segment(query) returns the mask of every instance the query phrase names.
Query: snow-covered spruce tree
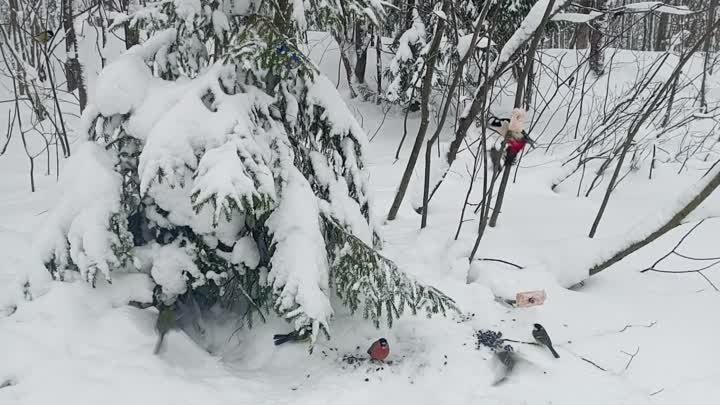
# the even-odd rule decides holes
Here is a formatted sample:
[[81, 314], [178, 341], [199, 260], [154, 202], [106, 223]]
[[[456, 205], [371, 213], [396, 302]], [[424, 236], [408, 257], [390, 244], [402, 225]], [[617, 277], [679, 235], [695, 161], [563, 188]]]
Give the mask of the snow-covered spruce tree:
[[425, 25], [417, 11], [413, 9], [413, 22], [410, 28], [403, 33], [395, 45], [395, 53], [386, 72], [389, 83], [386, 95], [388, 101], [401, 104], [407, 104], [420, 99], [420, 85], [424, 63], [422, 56], [428, 42]]
[[335, 297], [353, 311], [359, 310], [377, 325], [385, 317], [389, 324], [406, 310], [436, 314], [455, 307], [453, 301], [441, 292], [412, 280], [377, 252], [378, 239], [372, 225], [369, 191], [362, 160], [367, 138], [332, 85], [299, 50], [305, 31], [304, 6], [316, 3], [284, 0], [242, 8], [230, 1], [162, 1], [128, 18], [146, 30], [145, 40], [105, 68], [98, 79], [96, 96], [83, 115], [88, 141], [79, 147], [64, 175], [62, 196], [37, 244], [48, 268], [58, 280], [76, 273], [94, 285], [99, 276], [111, 282], [113, 272], [145, 272], [153, 279], [161, 304], [169, 304], [190, 291], [204, 297], [205, 306], [220, 305], [243, 316], [251, 327], [254, 313], [264, 315], [271, 310], [294, 323], [294, 329], [312, 328], [314, 341], [320, 331], [328, 332]]

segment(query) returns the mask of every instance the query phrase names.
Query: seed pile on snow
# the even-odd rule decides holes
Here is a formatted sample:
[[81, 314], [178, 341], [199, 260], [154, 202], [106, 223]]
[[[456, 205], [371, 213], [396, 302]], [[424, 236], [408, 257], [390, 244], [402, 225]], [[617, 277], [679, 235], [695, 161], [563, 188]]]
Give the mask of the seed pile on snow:
[[494, 352], [498, 352], [502, 351], [509, 352], [513, 352], [514, 348], [510, 345], [505, 343], [505, 341], [502, 337], [502, 332], [498, 332], [490, 330], [482, 331], [484, 330], [479, 330], [475, 333], [476, 341], [476, 349], [479, 350], [484, 346], [490, 348]]

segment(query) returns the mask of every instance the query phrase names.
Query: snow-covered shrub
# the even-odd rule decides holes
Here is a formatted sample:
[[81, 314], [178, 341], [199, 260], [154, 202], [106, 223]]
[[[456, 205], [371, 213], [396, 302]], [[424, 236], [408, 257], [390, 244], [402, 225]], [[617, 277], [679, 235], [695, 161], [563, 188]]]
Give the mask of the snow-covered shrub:
[[419, 99], [421, 83], [421, 75], [424, 70], [424, 60], [422, 57], [422, 52], [428, 43], [425, 25], [416, 10], [413, 10], [413, 25], [401, 35], [396, 46], [395, 54], [386, 72], [390, 83], [386, 92], [386, 97], [390, 102], [407, 103], [415, 99]]
[[[113, 271], [140, 271], [149, 274], [157, 285], [159, 304], [169, 305], [191, 289], [207, 298], [209, 305], [220, 304], [245, 316], [249, 325], [255, 312], [263, 315], [272, 309], [300, 329], [312, 327], [314, 339], [321, 330], [327, 333], [333, 312], [330, 297], [334, 291], [351, 311], [360, 310], [376, 323], [385, 315], [390, 323], [405, 310], [443, 313], [454, 305], [450, 298], [409, 278], [378, 253], [363, 157], [367, 138], [331, 83], [298, 50], [297, 42], [303, 33], [294, 8], [261, 9], [258, 15], [217, 16], [225, 9], [211, 7], [203, 1], [161, 2], [143, 13], [163, 22], [161, 30], [151, 32], [147, 40], [118, 58], [99, 75], [94, 103], [82, 115], [88, 140], [73, 160], [78, 169], [67, 172], [65, 194], [52, 215], [39, 246], [48, 267], [58, 279], [71, 270], [78, 270], [93, 284], [99, 271], [110, 282]], [[294, 21], [290, 27], [277, 27], [277, 21]], [[216, 53], [221, 33], [224, 52]], [[287, 20], [269, 18], [282, 11]], [[187, 30], [189, 20], [195, 29]]]
[[[469, 50], [479, 10], [475, 10], [474, 20], [470, 20], [466, 25], [464, 19], [471, 17], [467, 10], [452, 10], [459, 15], [448, 16], [441, 10], [439, 2], [434, 12], [424, 16], [413, 10], [413, 25], [400, 35], [393, 47], [395, 53], [385, 73], [389, 82], [385, 96], [388, 101], [405, 105], [419, 102], [421, 93], [422, 82], [426, 69], [426, 60], [439, 20], [443, 19], [448, 27], [440, 40], [438, 53], [435, 57], [435, 64], [432, 82], [431, 104], [437, 104], [444, 96], [443, 92], [450, 83], [460, 61]], [[476, 81], [481, 67], [482, 57], [476, 58], [464, 68], [465, 81]], [[482, 50], [489, 48], [490, 44], [495, 44], [486, 37], [480, 37], [474, 51], [477, 56], [482, 56]]]

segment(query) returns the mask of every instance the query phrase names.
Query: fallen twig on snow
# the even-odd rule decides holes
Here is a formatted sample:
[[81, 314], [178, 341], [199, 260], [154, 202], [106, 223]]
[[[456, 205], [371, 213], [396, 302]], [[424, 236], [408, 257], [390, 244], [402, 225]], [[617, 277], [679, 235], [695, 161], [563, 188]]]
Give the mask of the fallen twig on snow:
[[624, 371], [627, 371], [630, 366], [632, 362], [639, 352], [640, 349], [639, 346], [635, 352], [636, 353], [628, 353], [624, 351], [622, 351], [620, 352], [630, 357], [629, 361], [628, 362], [625, 367]]
[[575, 357], [592, 365], [598, 369], [605, 372], [609, 372], [608, 370], [599, 365], [595, 362], [585, 357], [574, 352], [566, 347], [565, 346], [565, 350]]
[[619, 329], [618, 333], [621, 333], [625, 331], [630, 328], [635, 327], [641, 327], [650, 328], [656, 325], [658, 321], [654, 321], [647, 325], [637, 325], [629, 324], [624, 327], [620, 330]]
[[661, 389], [650, 394], [649, 396], [653, 396], [660, 393], [664, 391], [664, 388], [661, 388]]
[[584, 361], [588, 363], [605, 372], [607, 372], [607, 370], [591, 360], [588, 359], [584, 357], [580, 356], [579, 358]]

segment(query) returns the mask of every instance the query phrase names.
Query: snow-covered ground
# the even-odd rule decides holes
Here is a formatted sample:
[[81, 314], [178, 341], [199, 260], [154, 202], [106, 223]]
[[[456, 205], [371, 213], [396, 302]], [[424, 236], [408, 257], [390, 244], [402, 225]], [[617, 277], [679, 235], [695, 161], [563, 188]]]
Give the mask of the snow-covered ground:
[[[720, 399], [720, 349], [715, 345], [720, 332], [720, 294], [709, 283], [720, 286], [720, 267], [704, 273], [710, 281], [695, 273], [679, 274], [639, 273], [665, 254], [700, 218], [720, 214], [720, 195], [709, 198], [687, 224], [571, 291], [560, 286], [576, 281], [608, 246], [624, 242], [639, 225], [658, 216], [696, 183], [708, 165], [692, 162], [678, 175], [679, 164], [659, 165], [650, 181], [646, 169], [631, 173], [616, 189], [595, 241], [586, 238], [606, 183], [588, 197], [576, 197], [577, 181], [568, 181], [552, 191], [550, 184], [565, 172], [561, 165], [567, 149], [535, 150], [523, 159], [515, 184], [511, 184], [497, 228], [489, 229], [479, 248], [479, 257], [508, 260], [526, 268], [521, 270], [491, 261], [469, 266], [466, 259], [474, 238], [478, 219], [471, 214], [456, 242], [454, 237], [468, 183], [469, 153], [460, 159], [430, 207], [429, 227], [419, 231], [420, 218], [411, 208], [411, 195], [395, 221], [382, 225], [385, 252], [407, 272], [455, 297], [464, 315], [445, 318], [406, 317], [389, 329], [375, 329], [370, 322], [340, 312], [332, 325], [332, 340], [321, 340], [311, 354], [302, 345], [273, 346], [271, 335], [289, 330], [287, 324], [274, 318], [249, 330], [236, 331], [232, 322], [213, 321], [210, 338], [200, 346], [184, 333], [172, 331], [160, 356], [153, 356], [155, 309], [140, 310], [125, 304], [148, 282], [142, 275], [116, 275], [112, 286], [100, 281], [95, 289], [83, 282], [53, 282], [30, 248], [35, 232], [55, 202], [58, 191], [53, 176], [38, 175], [38, 191], [30, 194], [25, 156], [18, 138], [13, 140], [8, 153], [0, 158], [0, 388], [0, 404], [181, 404], [589, 404], [716, 404]], [[399, 162], [393, 156], [402, 133], [403, 113], [391, 109], [367, 151], [376, 216], [381, 221], [387, 212], [415, 135], [418, 116], [411, 116], [409, 134]], [[498, 366], [489, 350], [476, 350], [475, 330], [492, 328], [512, 340], [531, 341], [532, 324], [541, 322], [549, 332], [561, 357], [555, 360], [548, 351], [532, 345], [513, 344], [521, 360], [505, 383], [493, 386]], [[719, 257], [720, 219], [710, 218], [692, 233], [679, 249], [686, 256]], [[543, 306], [513, 309], [496, 302], [494, 297], [545, 288], [548, 299]], [[371, 102], [348, 101], [370, 137], [383, 122], [383, 111]], [[370, 343], [383, 335], [391, 345], [390, 362], [383, 365], [348, 361], [348, 356], [362, 357]], [[337, 69], [337, 48], [322, 36], [316, 36], [313, 53], [334, 82]], [[629, 54], [617, 60], [624, 73], [611, 79], [618, 88], [633, 81], [637, 68]], [[551, 119], [546, 131], [532, 134], [542, 146], [562, 126], [564, 117]], [[658, 267], [669, 271], [694, 269], [698, 264], [677, 257]], [[422, 168], [419, 164], [413, 186], [420, 186]], [[717, 99], [717, 76], [710, 85]], [[709, 164], [718, 158], [710, 152]]]

